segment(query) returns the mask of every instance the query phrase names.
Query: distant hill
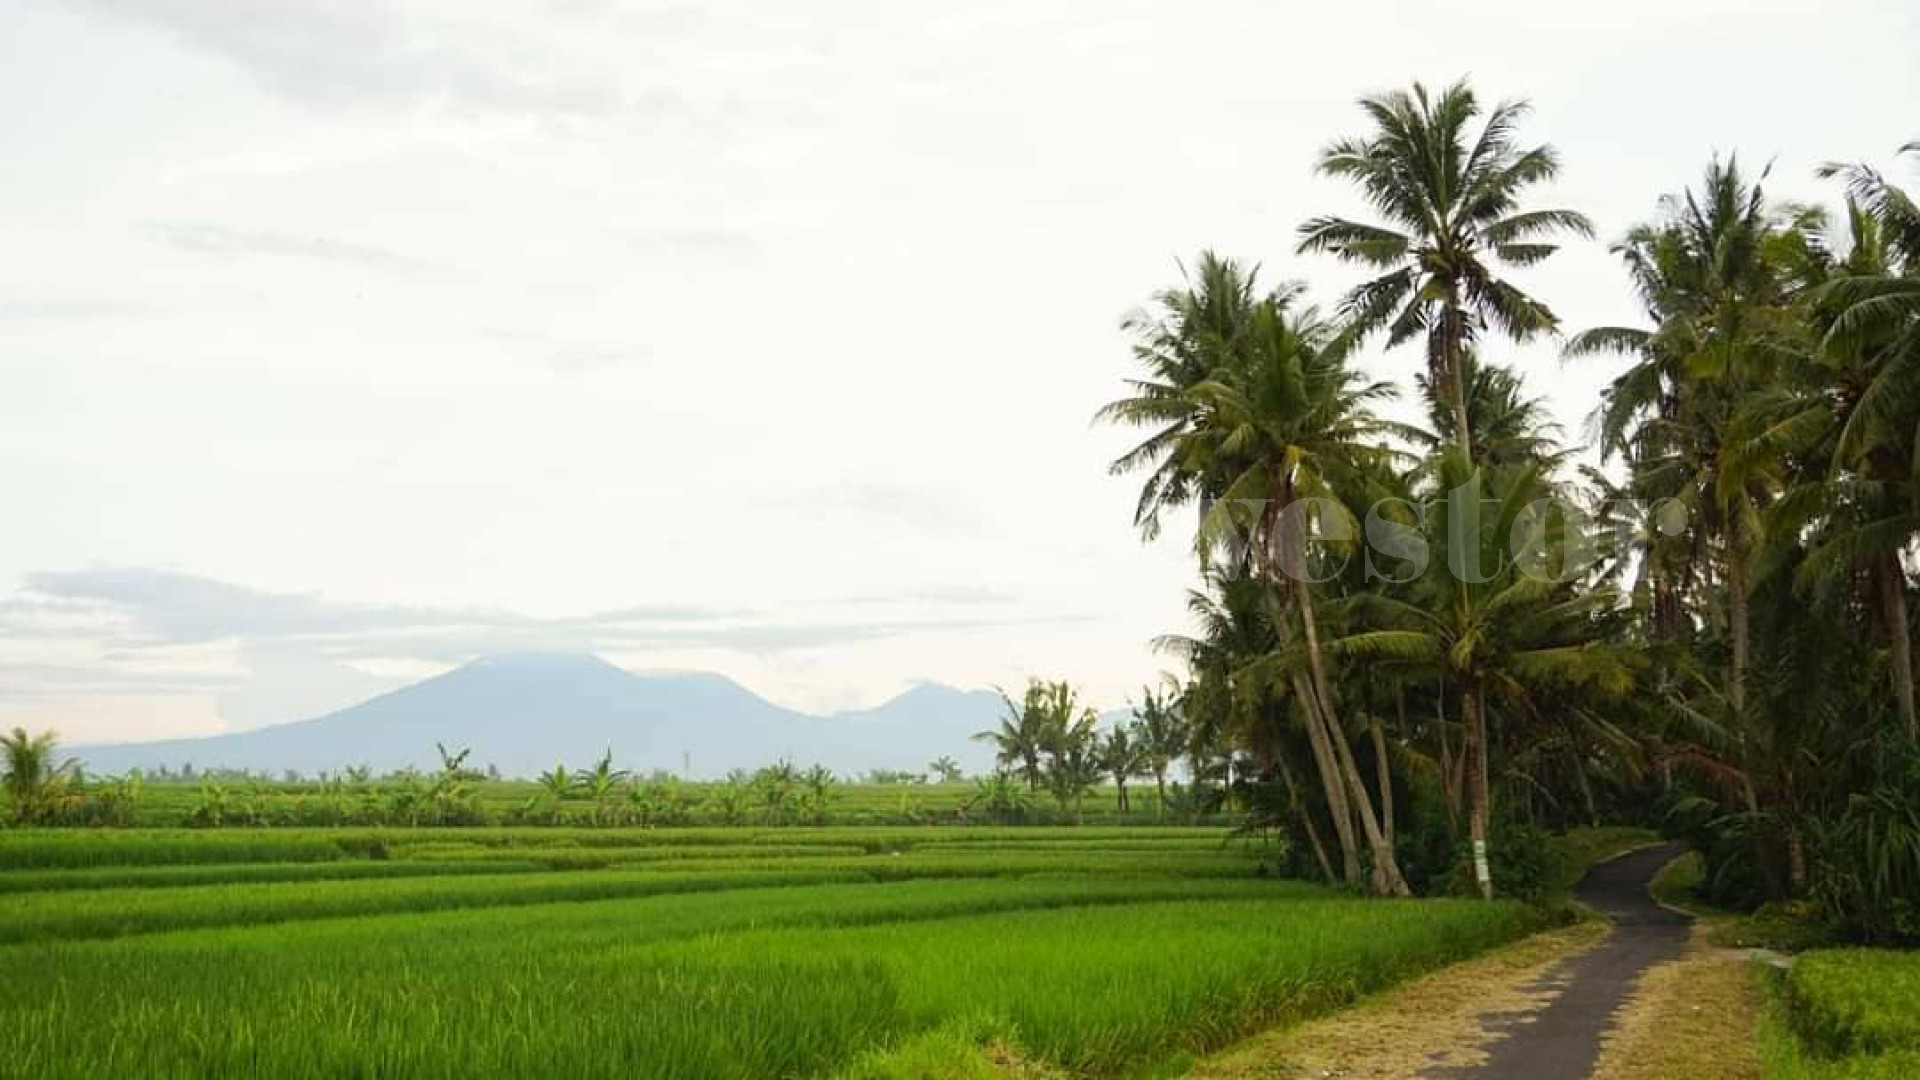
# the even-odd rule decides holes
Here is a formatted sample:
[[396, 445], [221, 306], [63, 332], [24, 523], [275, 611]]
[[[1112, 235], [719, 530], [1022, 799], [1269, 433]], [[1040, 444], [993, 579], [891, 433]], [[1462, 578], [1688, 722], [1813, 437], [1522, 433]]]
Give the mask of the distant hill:
[[996, 725], [1004, 707], [997, 694], [925, 683], [873, 709], [817, 717], [775, 705], [717, 673], [633, 674], [592, 655], [524, 654], [486, 658], [329, 715], [236, 734], [145, 743], [80, 747], [71, 751], [94, 773], [160, 766], [313, 772], [366, 764], [378, 771], [436, 764], [434, 744], [472, 748], [472, 763], [497, 765], [507, 775], [528, 775], [560, 763], [579, 768], [611, 748], [618, 766], [643, 772], [661, 769], [705, 779], [786, 759], [804, 766], [819, 763], [847, 775], [878, 768], [920, 771], [942, 754], [953, 757], [970, 773], [992, 768], [992, 748], [971, 740], [972, 733]]

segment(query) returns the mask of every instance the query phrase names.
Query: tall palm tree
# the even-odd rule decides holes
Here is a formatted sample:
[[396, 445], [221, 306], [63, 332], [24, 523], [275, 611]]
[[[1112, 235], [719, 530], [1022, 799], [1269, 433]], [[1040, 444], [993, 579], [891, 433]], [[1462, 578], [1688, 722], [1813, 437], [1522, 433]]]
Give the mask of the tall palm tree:
[[1320, 153], [1319, 172], [1355, 183], [1384, 223], [1370, 224], [1332, 216], [1315, 217], [1300, 226], [1300, 252], [1326, 252], [1379, 273], [1347, 294], [1343, 307], [1356, 340], [1384, 331], [1390, 347], [1424, 335], [1429, 386], [1446, 387], [1458, 443], [1469, 461], [1473, 456], [1464, 359], [1490, 327], [1517, 341], [1558, 328], [1553, 311], [1495, 272], [1500, 263], [1522, 268], [1542, 262], [1558, 249], [1553, 239], [1561, 235], [1592, 236], [1591, 222], [1573, 210], [1520, 208], [1527, 189], [1557, 177], [1560, 159], [1550, 146], [1523, 147], [1515, 141], [1515, 129], [1530, 107], [1520, 100], [1500, 103], [1472, 130], [1483, 109], [1473, 90], [1462, 80], [1432, 95], [1424, 85], [1360, 99], [1374, 127], [1366, 137], [1337, 140]]
[[1376, 892], [1406, 892], [1392, 848], [1372, 806], [1345, 731], [1321, 642], [1308, 551], [1313, 540], [1351, 545], [1357, 526], [1336, 496], [1342, 487], [1362, 482], [1360, 463], [1382, 456], [1381, 438], [1392, 429], [1370, 411], [1371, 405], [1393, 395], [1388, 384], [1366, 382], [1330, 344], [1334, 330], [1311, 309], [1291, 310], [1298, 290], [1279, 291], [1256, 306], [1245, 354], [1190, 392], [1206, 417], [1181, 444], [1191, 460], [1207, 461], [1224, 480], [1221, 494], [1202, 519], [1197, 545], [1203, 558], [1215, 550], [1245, 551], [1253, 569], [1269, 582], [1287, 613], [1274, 622], [1284, 648], [1300, 642], [1306, 665], [1294, 689], [1324, 784], [1347, 789], [1343, 801], [1354, 809], [1372, 856]]
[[[1378, 892], [1406, 891], [1394, 855], [1374, 814], [1341, 724], [1319, 635], [1307, 565], [1309, 543], [1316, 537], [1351, 536], [1354, 523], [1339, 514], [1323, 520], [1320, 509], [1340, 483], [1356, 475], [1355, 462], [1380, 455], [1379, 441], [1390, 429], [1369, 408], [1393, 392], [1384, 384], [1367, 384], [1331, 346], [1335, 330], [1312, 309], [1299, 305], [1300, 289], [1291, 285], [1260, 296], [1252, 273], [1208, 256], [1204, 296], [1176, 291], [1162, 295], [1159, 306], [1171, 316], [1136, 324], [1137, 354], [1158, 379], [1136, 385], [1136, 394], [1102, 409], [1101, 419], [1156, 428], [1151, 438], [1113, 464], [1116, 470], [1149, 469], [1137, 521], [1148, 536], [1157, 529], [1159, 511], [1172, 503], [1199, 500], [1205, 506], [1194, 544], [1204, 566], [1218, 560], [1244, 564], [1267, 584], [1288, 615], [1273, 622], [1284, 648], [1299, 640], [1307, 663], [1288, 680], [1303, 706], [1301, 715], [1349, 871], [1356, 865], [1348, 815], [1358, 819], [1372, 853]], [[1197, 329], [1184, 313], [1213, 312]]]
[[[1819, 572], [1837, 560], [1866, 565], [1889, 644], [1889, 664], [1904, 725], [1910, 734], [1920, 734], [1906, 598], [1908, 581], [1901, 555], [1920, 530], [1920, 511], [1912, 449], [1920, 432], [1920, 204], [1867, 165], [1834, 165], [1819, 170], [1846, 181], [1849, 234], [1848, 255], [1821, 291], [1815, 317], [1824, 328], [1822, 354], [1838, 391], [1823, 396], [1834, 403], [1835, 435], [1829, 484], [1845, 489], [1853, 523], [1812, 560], [1808, 568]], [[1902, 149], [1920, 156], [1920, 141]]]
[[1625, 452], [1633, 466], [1638, 497], [1674, 500], [1688, 511], [1692, 525], [1688, 542], [1667, 544], [1663, 556], [1681, 548], [1698, 562], [1683, 573], [1702, 588], [1716, 577], [1723, 583], [1719, 599], [1703, 594], [1694, 598], [1711, 624], [1723, 628], [1729, 654], [1726, 701], [1735, 712], [1743, 708], [1751, 655], [1750, 604], [1753, 565], [1763, 545], [1763, 511], [1780, 486], [1775, 441], [1765, 435], [1775, 418], [1750, 404], [1784, 366], [1802, 363], [1810, 347], [1796, 300], [1802, 285], [1779, 254], [1806, 244], [1802, 233], [1815, 223], [1781, 214], [1770, 207], [1760, 183], [1748, 181], [1735, 158], [1710, 162], [1699, 188], [1665, 200], [1664, 221], [1634, 229], [1614, 250], [1627, 262], [1655, 328], [1608, 327], [1583, 332], [1567, 342], [1569, 355], [1622, 351], [1636, 360], [1605, 392], [1598, 418], [1602, 453]]
[[30, 736], [25, 729], [16, 726], [8, 736], [0, 736], [0, 751], [5, 758], [4, 785], [10, 797], [15, 823], [26, 824], [40, 820], [56, 807], [77, 774], [78, 762], [74, 759], [57, 760], [58, 738], [54, 731], [46, 731], [37, 736]]

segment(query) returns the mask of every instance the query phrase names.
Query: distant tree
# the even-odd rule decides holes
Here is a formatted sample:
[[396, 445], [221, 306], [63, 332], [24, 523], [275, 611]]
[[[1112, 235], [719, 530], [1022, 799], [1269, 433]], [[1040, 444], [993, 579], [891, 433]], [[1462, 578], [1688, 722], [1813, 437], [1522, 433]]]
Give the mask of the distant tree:
[[744, 783], [730, 776], [728, 779], [712, 787], [709, 796], [712, 807], [725, 824], [737, 824], [744, 820], [751, 795]]
[[613, 768], [611, 749], [609, 748], [592, 768], [577, 771], [573, 777], [576, 788], [594, 802], [594, 814], [593, 819], [596, 824], [606, 824], [611, 820], [614, 802], [622, 786], [630, 776], [629, 771]]
[[1119, 724], [1110, 729], [1098, 746], [1097, 754], [1100, 766], [1115, 782], [1117, 793], [1117, 808], [1122, 813], [1130, 813], [1131, 807], [1127, 785], [1130, 780], [1146, 771], [1146, 765], [1143, 740], [1139, 738], [1133, 724]]
[[1048, 786], [1060, 806], [1078, 815], [1085, 793], [1098, 783], [1102, 773], [1097, 714], [1093, 709], [1080, 707], [1077, 693], [1069, 683], [1062, 681], [1030, 687], [1025, 704], [1027, 714], [1039, 713], [1035, 722], [1041, 751], [1045, 755], [1044, 774]]
[[1032, 799], [1020, 781], [1011, 773], [1003, 769], [977, 781], [974, 792], [962, 803], [964, 810], [982, 813], [997, 822], [1016, 822], [1024, 820], [1032, 810]]
[[568, 771], [562, 762], [552, 769], [537, 775], [536, 780], [547, 803], [552, 820], [558, 821], [561, 804], [573, 795], [576, 789], [574, 774]]
[[803, 814], [817, 822], [825, 822], [831, 799], [831, 789], [834, 783], [834, 777], [832, 771], [817, 763], [799, 777], [804, 789], [801, 798]]
[[941, 783], [953, 783], [961, 781], [964, 776], [962, 768], [951, 756], [944, 755], [929, 764], [929, 770], [938, 777]]
[[5, 755], [4, 783], [11, 799], [14, 822], [26, 824], [43, 820], [57, 810], [75, 782], [77, 763], [74, 759], [56, 760], [58, 737], [54, 731], [46, 731], [37, 736], [30, 736], [23, 728], [15, 727], [11, 734], [0, 738], [0, 749]]
[[1159, 810], [1164, 813], [1166, 798], [1166, 777], [1172, 762], [1185, 754], [1189, 740], [1177, 689], [1171, 687], [1158, 693], [1150, 688], [1143, 689], [1141, 703], [1134, 708], [1136, 730], [1144, 768], [1154, 779]]
[[1043, 781], [1042, 758], [1045, 752], [1044, 742], [1052, 703], [1049, 697], [1052, 687], [1033, 679], [1020, 703], [1015, 703], [1003, 690], [1000, 695], [1007, 711], [997, 728], [978, 732], [972, 738], [995, 745], [997, 761], [1003, 766], [1016, 767], [1030, 790], [1037, 790]]
[[475, 785], [480, 778], [480, 774], [464, 765], [472, 750], [463, 748], [457, 753], [450, 752], [443, 744], [435, 743], [436, 749], [441, 760], [441, 769], [434, 777], [423, 798], [441, 823], [454, 823], [476, 820], [480, 815]]
[[762, 768], [753, 773], [749, 786], [760, 805], [766, 820], [774, 822], [786, 817], [795, 807], [795, 795], [800, 773], [790, 761], [784, 760]]

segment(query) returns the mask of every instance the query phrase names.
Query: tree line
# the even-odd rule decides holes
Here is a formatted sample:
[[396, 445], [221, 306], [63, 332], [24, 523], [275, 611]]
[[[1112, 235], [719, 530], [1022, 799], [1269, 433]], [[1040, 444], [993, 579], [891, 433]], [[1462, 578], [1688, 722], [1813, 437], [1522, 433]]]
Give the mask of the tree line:
[[[1139, 371], [1099, 418], [1143, 431], [1112, 471], [1143, 476], [1134, 524], [1148, 538], [1188, 512], [1200, 579], [1188, 602], [1197, 629], [1159, 643], [1186, 668], [1171, 704], [1189, 730], [1264, 784], [1259, 814], [1294, 837], [1304, 872], [1381, 895], [1463, 888], [1490, 897], [1541, 829], [1604, 820], [1651, 822], [1692, 840], [1707, 858], [1709, 887], [1723, 901], [1805, 900], [1856, 936], [1920, 936], [1920, 780], [1911, 653], [1911, 555], [1920, 523], [1920, 214], [1911, 195], [1867, 164], [1824, 166], [1832, 207], [1769, 197], [1767, 172], [1721, 156], [1611, 246], [1645, 310], [1639, 325], [1574, 329], [1512, 276], [1595, 234], [1585, 215], [1537, 201], [1562, 166], [1552, 145], [1523, 141], [1524, 101], [1486, 106], [1466, 83], [1365, 97], [1363, 130], [1324, 147], [1318, 171], [1362, 195], [1368, 217], [1313, 216], [1299, 226], [1296, 248], [1361, 272], [1326, 311], [1298, 283], [1264, 284], [1253, 266], [1207, 252], [1124, 323]], [[1558, 338], [1567, 357], [1624, 356], [1627, 366], [1592, 405], [1598, 462], [1580, 460], [1499, 348]], [[1424, 363], [1410, 388], [1369, 381], [1354, 363], [1359, 349], [1417, 348]], [[1394, 423], [1380, 406], [1407, 390], [1425, 407], [1423, 423]]]

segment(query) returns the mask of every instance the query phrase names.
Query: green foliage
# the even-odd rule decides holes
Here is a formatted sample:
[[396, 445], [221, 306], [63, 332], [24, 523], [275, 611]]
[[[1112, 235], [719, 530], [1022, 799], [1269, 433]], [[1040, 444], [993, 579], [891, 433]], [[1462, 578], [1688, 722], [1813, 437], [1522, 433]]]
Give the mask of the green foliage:
[[[1537, 903], [1564, 894], [1568, 877], [1567, 858], [1558, 839], [1541, 830], [1518, 824], [1502, 824], [1495, 829], [1490, 839], [1488, 857], [1501, 895]], [[1470, 851], [1463, 846], [1456, 849], [1449, 888], [1453, 895], [1467, 896], [1476, 894]]]
[[58, 740], [54, 732], [48, 731], [34, 737], [17, 726], [10, 734], [0, 737], [0, 754], [4, 754], [4, 770], [0, 775], [9, 799], [14, 824], [28, 824], [42, 822], [56, 816], [71, 799], [70, 789], [76, 785], [77, 767], [72, 759], [57, 759]]

